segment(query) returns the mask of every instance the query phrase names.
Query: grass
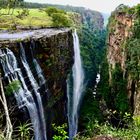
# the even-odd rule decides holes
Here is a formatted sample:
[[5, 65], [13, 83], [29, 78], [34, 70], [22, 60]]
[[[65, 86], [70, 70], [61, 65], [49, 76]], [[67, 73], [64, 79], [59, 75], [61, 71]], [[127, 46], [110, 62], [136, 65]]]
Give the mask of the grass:
[[100, 124], [96, 121], [93, 123], [92, 124], [92, 128], [90, 125], [89, 129], [88, 127], [84, 135], [80, 135], [80, 134], [76, 136], [77, 137], [73, 140], [91, 140], [93, 137], [93, 139], [99, 136], [106, 136], [110, 137], [115, 138], [118, 140], [140, 140], [140, 116], [139, 116], [132, 118], [134, 119], [133, 122], [126, 124], [127, 126], [128, 124], [127, 128], [117, 128], [112, 126], [108, 123]]
[[14, 14], [12, 15], [3, 15], [7, 13], [7, 9], [2, 9], [1, 11], [0, 9], [0, 13], [3, 13], [1, 14], [0, 15], [0, 29], [10, 29], [15, 27], [15, 25], [17, 26], [32, 27], [51, 27], [52, 23], [52, 19], [44, 12], [43, 12], [38, 9], [29, 9], [29, 15], [24, 17], [25, 18], [19, 19], [21, 18], [17, 18], [18, 12], [18, 11], [20, 12], [23, 10], [21, 9], [15, 9]]

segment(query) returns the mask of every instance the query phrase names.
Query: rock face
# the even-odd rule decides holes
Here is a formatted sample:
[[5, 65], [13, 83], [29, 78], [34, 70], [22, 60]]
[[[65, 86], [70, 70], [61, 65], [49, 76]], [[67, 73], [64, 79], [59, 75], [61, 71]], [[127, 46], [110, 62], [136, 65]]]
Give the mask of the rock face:
[[[136, 58], [139, 54], [136, 54], [134, 50], [140, 48], [136, 45], [137, 39], [140, 38], [136, 34], [137, 30], [133, 27], [138, 27], [133, 25], [135, 25], [139, 22], [138, 11], [135, 9], [138, 9], [139, 5], [135, 7], [131, 8], [122, 5], [115, 10], [111, 15], [108, 27], [109, 31], [108, 42], [108, 48], [107, 57], [109, 65], [109, 80], [110, 86], [112, 83], [112, 76], [113, 70], [117, 69], [116, 68], [116, 64], [119, 64], [123, 73], [123, 77], [127, 82], [126, 86], [127, 92], [127, 96], [132, 110], [135, 115], [140, 115], [140, 102], [139, 104], [140, 99], [139, 80], [139, 76], [133, 76], [137, 73], [139, 75], [139, 71], [137, 70], [139, 66], [139, 58], [134, 61], [134, 55]], [[134, 39], [136, 42], [132, 42]], [[134, 64], [132, 67], [132, 63]], [[136, 67], [135, 71], [134, 67]], [[123, 10], [126, 9], [128, 10]], [[136, 62], [135, 64], [133, 63]]]
[[34, 47], [34, 51], [33, 51], [35, 59], [37, 59], [43, 71], [45, 77], [47, 81], [46, 86], [47, 86], [49, 91], [47, 93], [43, 91], [44, 87], [40, 87], [45, 112], [46, 118], [48, 136], [48, 140], [50, 138], [52, 134], [51, 125], [53, 123], [59, 124], [60, 123], [64, 123], [66, 120], [67, 115], [66, 114], [66, 81], [68, 73], [70, 72], [72, 67], [73, 61], [73, 43], [72, 30], [68, 29], [64, 28], [66, 29], [43, 29], [31, 31], [25, 31], [18, 33], [11, 34], [9, 33], [0, 33], [0, 48], [8, 48], [13, 51], [16, 57], [16, 58], [20, 58], [19, 53], [20, 44], [22, 41], [23, 47], [24, 47], [27, 59], [30, 66], [32, 65], [31, 53], [30, 46]]
[[86, 9], [81, 13], [82, 17], [82, 23], [83, 23], [89, 27], [90, 29], [94, 31], [95, 30], [102, 30], [103, 29], [104, 21], [103, 16], [101, 15], [102, 14], [96, 11], [94, 11], [87, 9]]
[[[131, 34], [130, 30], [132, 26], [133, 22], [133, 18], [132, 15], [127, 15], [126, 13], [122, 12], [115, 12], [117, 13], [113, 13], [110, 19], [111, 20], [109, 26], [110, 34], [109, 32], [108, 43], [108, 52], [107, 56], [109, 64], [110, 64], [109, 67], [110, 68], [109, 72], [110, 72], [112, 71], [110, 70], [115, 68], [115, 64], [118, 63], [120, 64], [123, 71], [125, 71], [125, 67], [126, 55], [126, 50], [122, 45], [125, 41]], [[111, 79], [111, 72], [110, 74], [110, 81]]]

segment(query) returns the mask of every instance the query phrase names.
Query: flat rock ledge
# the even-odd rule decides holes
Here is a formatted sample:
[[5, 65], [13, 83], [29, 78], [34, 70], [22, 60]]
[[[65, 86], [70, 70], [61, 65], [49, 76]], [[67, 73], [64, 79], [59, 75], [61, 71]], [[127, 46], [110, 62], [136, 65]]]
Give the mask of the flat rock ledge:
[[8, 42], [12, 41], [10, 42], [20, 41], [32, 38], [33, 39], [37, 39], [45, 37], [49, 38], [50, 37], [55, 35], [62, 34], [66, 32], [68, 32], [72, 29], [68, 28], [48, 28], [44, 29], [30, 30], [29, 30], [17, 32], [12, 33], [14, 32], [2, 31], [0, 31], [0, 43]]

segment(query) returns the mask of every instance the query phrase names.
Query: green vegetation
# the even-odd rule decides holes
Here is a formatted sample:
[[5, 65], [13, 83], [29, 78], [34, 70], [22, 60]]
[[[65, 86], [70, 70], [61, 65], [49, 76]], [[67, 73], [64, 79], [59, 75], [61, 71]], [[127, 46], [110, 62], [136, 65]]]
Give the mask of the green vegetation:
[[[94, 138], [98, 136], [108, 136], [116, 138], [119, 140], [131, 140], [135, 139], [139, 140], [140, 136], [140, 117], [134, 117], [133, 119], [134, 121], [130, 123], [128, 122], [129, 124], [127, 128], [119, 128], [111, 126], [110, 123], [106, 122], [107, 123], [100, 123], [97, 121], [92, 122], [92, 125], [88, 126], [87, 131], [82, 135], [84, 136], [79, 136], [79, 135], [74, 139], [77, 140], [88, 140], [89, 138], [93, 138], [94, 136]], [[126, 118], [130, 119], [129, 118], [129, 115], [127, 114]]]
[[[68, 14], [69, 17], [73, 22], [72, 26], [77, 27], [75, 28], [80, 29], [83, 24], [87, 24], [88, 27], [92, 30], [100, 30], [100, 27], [99, 22], [100, 18], [102, 18], [100, 13], [99, 12], [84, 8], [85, 7], [74, 7], [69, 5], [63, 6], [65, 5], [60, 5], [44, 4], [32, 3], [28, 3], [24, 2], [26, 3], [24, 4], [26, 8], [33, 9], [33, 8], [36, 9], [45, 9], [51, 7], [52, 7], [63, 10], [64, 11]], [[82, 18], [83, 17], [85, 18]]]
[[112, 73], [112, 79], [111, 88], [111, 92], [110, 96], [112, 100], [112, 102], [110, 102], [112, 107], [119, 112], [121, 112], [123, 115], [124, 113], [129, 111], [129, 105], [127, 97], [127, 83], [125, 79], [123, 77], [123, 73], [119, 64], [116, 64], [115, 68]]
[[3, 132], [0, 132], [0, 140], [4, 140], [5, 139], [4, 136]]
[[17, 92], [20, 88], [21, 85], [19, 81], [17, 80], [16, 80], [12, 82], [7, 86], [6, 87], [6, 95], [10, 96], [12, 93]]
[[65, 14], [66, 14], [66, 12], [60, 9], [58, 9], [54, 7], [49, 7], [44, 10], [46, 13], [47, 14], [49, 15], [47, 16], [51, 16], [56, 13]]
[[[0, 0], [0, 8], [6, 8], [7, 9], [7, 13], [5, 14], [9, 15], [12, 15], [16, 7], [22, 7], [23, 5], [23, 0]], [[4, 14], [4, 13], [3, 12], [3, 14]]]
[[140, 76], [139, 77], [140, 71], [140, 67], [139, 63], [140, 57], [140, 33], [139, 35], [140, 29], [140, 5], [137, 5], [135, 8], [135, 13], [137, 16], [135, 20], [134, 26], [131, 31], [132, 33], [132, 34], [131, 38], [129, 38], [127, 39], [125, 44], [125, 48], [127, 48], [128, 53], [127, 57], [127, 61], [126, 63], [128, 72], [129, 72], [134, 80], [138, 80]]
[[53, 137], [53, 140], [67, 140], [68, 138], [68, 132], [66, 131], [67, 127], [67, 124], [64, 124], [60, 126], [56, 126], [55, 124], [52, 124], [52, 126], [54, 130], [56, 133]]
[[[75, 140], [84, 140], [95, 137], [99, 135], [109, 135], [112, 137], [117, 138], [121, 140], [135, 140], [140, 138], [140, 116], [132, 117], [132, 108], [129, 103], [127, 95], [127, 82], [126, 77], [129, 72], [134, 82], [138, 81], [140, 77], [139, 75], [140, 71], [140, 28], [140, 5], [136, 6], [132, 8], [128, 8], [127, 6], [121, 5], [116, 9], [116, 12], [126, 14], [132, 14], [136, 15], [134, 27], [131, 30], [132, 34], [130, 38], [127, 38], [121, 47], [127, 49], [127, 55], [126, 68], [127, 72], [125, 76], [119, 63], [117, 63], [114, 69], [110, 71], [112, 78], [111, 83], [109, 80], [109, 67], [108, 63], [106, 59], [106, 46], [105, 42], [106, 36], [106, 31], [102, 29], [97, 28], [96, 24], [96, 19], [98, 16], [98, 12], [93, 16], [90, 15], [92, 18], [85, 16], [87, 11], [86, 12], [81, 8], [74, 8], [70, 6], [57, 6], [57, 8], [51, 6], [45, 5], [26, 3], [25, 4], [29, 9], [25, 8], [21, 8], [19, 3], [16, 8], [13, 0], [8, 7], [1, 4], [0, 14], [0, 29], [16, 29], [20, 26], [27, 27], [77, 27], [81, 46], [81, 56], [82, 56], [85, 74], [86, 79], [85, 80], [86, 86], [84, 100], [82, 104], [80, 115], [79, 128], [81, 132], [76, 136]], [[52, 125], [54, 132], [53, 140], [64, 140], [68, 139], [68, 135], [66, 123], [60, 126]], [[26, 123], [18, 126], [17, 129], [20, 138], [28, 140], [31, 138], [32, 129], [30, 124]], [[14, 81], [6, 87], [6, 95], [9, 96], [14, 92], [18, 91], [21, 85], [19, 81]], [[109, 21], [109, 33], [114, 33], [115, 29], [115, 25], [120, 24], [115, 17], [115, 11], [111, 17]], [[51, 108], [54, 104], [58, 100], [63, 97], [63, 93], [57, 96], [50, 98], [47, 107]], [[95, 91], [94, 87], [97, 73], [99, 73], [100, 71], [101, 79], [96, 92], [96, 96], [94, 93]], [[48, 67], [52, 67], [52, 59], [47, 59], [46, 63]], [[86, 17], [83, 22], [81, 16], [81, 15]], [[2, 139], [3, 135], [0, 131], [0, 139]], [[95, 21], [91, 21], [94, 16], [95, 17]], [[57, 73], [52, 76], [58, 77]], [[5, 1], [0, 0], [0, 3], [3, 3]], [[41, 55], [37, 57], [43, 57]]]
[[105, 101], [108, 106], [110, 106], [110, 103], [112, 103], [112, 98], [110, 98], [110, 93], [111, 95], [110, 91], [109, 80], [109, 68], [108, 64], [107, 59], [105, 56], [106, 56], [106, 53], [104, 53], [104, 57], [103, 62], [102, 60], [100, 75], [101, 75], [101, 79], [98, 85], [98, 91], [97, 91], [99, 95], [101, 95]]
[[50, 8], [45, 9], [45, 11], [48, 15], [49, 16], [52, 18], [52, 23], [53, 21], [52, 26], [55, 27], [69, 27], [71, 25], [72, 21], [71, 22], [68, 16], [65, 11], [52, 7], [48, 7]]
[[32, 124], [31, 124], [27, 122], [28, 123], [21, 124], [17, 127], [16, 131], [18, 132], [16, 133], [19, 133], [18, 137], [16, 135], [16, 138], [13, 136], [15, 139], [19, 138], [19, 136], [21, 140], [31, 140], [32, 139], [31, 136], [31, 132], [33, 131], [32, 126]]
[[97, 96], [96, 98], [95, 95], [93, 93], [93, 89], [89, 89], [91, 88], [87, 89], [86, 90], [85, 95], [82, 107], [81, 113], [81, 117], [79, 121], [80, 121], [79, 125], [81, 129], [82, 127], [83, 131], [85, 131], [94, 124], [94, 121], [97, 120], [101, 122], [103, 120], [103, 116], [99, 106], [100, 106], [99, 100]]
[[13, 9], [15, 10], [11, 13], [13, 14], [9, 14], [9, 10], [8, 8], [2, 9], [0, 9], [0, 29], [15, 29], [22, 26], [26, 28], [27, 27], [31, 27], [29, 28], [36, 27], [66, 27], [71, 26], [72, 22], [71, 18], [70, 20], [70, 15], [65, 12], [62, 10], [56, 8], [48, 7], [49, 8], [41, 9], [35, 9], [19, 8]]
[[[80, 28], [81, 24], [82, 24], [85, 22], [89, 24], [87, 25], [93, 30], [99, 29], [100, 27], [98, 24], [98, 18], [100, 15], [100, 13], [95, 11], [89, 10], [84, 9], [86, 8], [80, 7], [64, 6], [58, 5], [44, 4], [32, 3], [28, 3], [21, 1], [23, 0], [11, 0], [15, 3], [13, 4], [15, 5], [11, 4], [10, 9], [11, 12], [8, 12], [9, 10], [8, 6], [5, 0], [0, 0], [0, 29], [15, 29], [22, 26], [25, 27], [62, 27], [60, 26], [66, 27], [73, 26], [77, 28]], [[86, 21], [82, 21], [82, 17], [80, 16], [82, 16], [86, 17], [87, 22]], [[27, 15], [23, 18], [21, 19], [19, 15], [18, 17], [18, 13], [20, 15]], [[26, 10], [24, 9], [28, 9], [28, 14], [23, 14]], [[89, 12], [91, 17], [87, 17], [87, 14], [85, 13]], [[50, 12], [51, 13], [51, 9], [53, 14], [47, 13], [49, 8]], [[23, 8], [23, 13], [22, 11]]]
[[83, 61], [84, 70], [86, 79], [85, 80], [86, 85], [85, 94], [84, 98], [83, 103], [81, 106], [81, 112], [79, 125], [82, 130], [87, 129], [88, 124], [92, 122], [96, 119], [100, 120], [99, 121], [103, 120], [103, 117], [99, 107], [100, 98], [97, 94], [96, 98], [94, 94], [93, 95], [94, 89], [94, 87], [97, 73], [99, 73], [99, 68], [101, 64], [103, 57], [104, 50], [105, 44], [105, 37], [106, 33], [103, 29], [102, 31], [98, 30], [92, 30], [86, 25], [85, 24], [82, 28], [80, 34], [79, 32], [81, 47], [81, 54]]
[[83, 26], [80, 32], [80, 36], [81, 50], [81, 55], [83, 59], [83, 64], [85, 71], [85, 75], [87, 79], [85, 79], [89, 82], [87, 83], [88, 87], [93, 87], [93, 81], [95, 81], [96, 75], [99, 71], [99, 65], [101, 64], [104, 50], [105, 42], [105, 38], [106, 32], [104, 30], [100, 31], [100, 30], [95, 31], [90, 29], [89, 27]]
[[[85, 71], [88, 71], [87, 73], [85, 72], [87, 77], [92, 78], [87, 85], [91, 85], [86, 91], [85, 96], [82, 107], [80, 122], [80, 127], [82, 132], [75, 138], [78, 140], [84, 140], [98, 136], [98, 135], [109, 136], [122, 140], [126, 140], [139, 139], [140, 137], [140, 133], [139, 116], [133, 117], [133, 104], [128, 99], [127, 78], [126, 78], [129, 74], [133, 80], [132, 84], [139, 81], [140, 75], [139, 76], [140, 70], [140, 62], [139, 64], [140, 56], [140, 33], [139, 35], [140, 29], [140, 4], [132, 8], [122, 5], [120, 5], [112, 15], [110, 19], [109, 18], [108, 32], [113, 34], [116, 29], [116, 26], [120, 24], [115, 17], [115, 14], [134, 15], [135, 19], [134, 25], [130, 32], [132, 32], [130, 37], [129, 37], [123, 42], [121, 47], [127, 51], [126, 71], [125, 76], [120, 65], [117, 62], [114, 69], [109, 68], [108, 63], [106, 59], [106, 50], [100, 49], [99, 51], [98, 39], [99, 39], [95, 32], [92, 34], [89, 30], [88, 33], [84, 30], [84, 34], [82, 34], [83, 38], [87, 39], [81, 39], [82, 45], [81, 50], [82, 48], [82, 54], [84, 62]], [[101, 67], [100, 72], [101, 76], [101, 80], [98, 86], [97, 90], [97, 94], [98, 95], [94, 96], [92, 86], [99, 64]], [[102, 55], [103, 60], [99, 61], [101, 60], [96, 56], [100, 56], [100, 52]], [[111, 74], [111, 81], [109, 81], [109, 69]], [[134, 90], [135, 87], [130, 87]], [[94, 40], [96, 43], [98, 44], [94, 44]], [[105, 44], [103, 43], [105, 47]], [[94, 70], [93, 68], [94, 65]]]
[[[1, 24], [0, 24], [0, 27], [1, 29], [9, 29], [9, 28], [12, 29], [18, 27], [18, 26], [23, 26], [23, 27], [48, 27], [51, 26], [52, 23], [51, 18], [45, 12], [39, 11], [38, 9], [29, 9], [28, 11], [24, 9], [15, 9], [15, 10], [14, 12], [13, 15], [0, 15], [0, 22]], [[4, 13], [7, 13], [7, 9], [2, 9], [1, 11]], [[25, 13], [25, 11], [27, 11], [27, 12]], [[28, 12], [28, 14], [26, 14]]]
[[[85, 71], [87, 79], [86, 80], [88, 85], [89, 85], [86, 90], [86, 98], [88, 99], [92, 92], [95, 79], [96, 79], [96, 75], [99, 69], [98, 69], [100, 62], [101, 64], [102, 49], [104, 45], [105, 31], [100, 31], [98, 28], [95, 32], [96, 25], [93, 30], [94, 23], [90, 20], [86, 21], [91, 23], [87, 24], [83, 24], [82, 21], [82, 14], [86, 15], [85, 9], [83, 8], [77, 8], [74, 11], [72, 6], [70, 10], [66, 10], [67, 8], [63, 10], [57, 9], [59, 8], [49, 7], [45, 6], [40, 8], [36, 6], [36, 9], [31, 9], [33, 8], [31, 5], [30, 9], [25, 8], [16, 7], [13, 12], [12, 15], [7, 15], [8, 11], [8, 7], [3, 7], [0, 11], [0, 29], [15, 29], [21, 26], [26, 27], [74, 27], [78, 28], [78, 31], [80, 38], [82, 52], [83, 62], [85, 66]], [[54, 140], [64, 140], [68, 138], [67, 129], [65, 125], [59, 126], [53, 125], [53, 128], [55, 132], [55, 134], [53, 137]], [[24, 138], [26, 133], [27, 133], [27, 139], [28, 137], [28, 131], [26, 132], [26, 124], [18, 127], [22, 134], [18, 137], [22, 137]], [[89, 111], [93, 111], [96, 110], [97, 105], [99, 108], [99, 102], [94, 101], [92, 104], [91, 100], [86, 100], [90, 102], [93, 106], [89, 107]], [[84, 120], [86, 115], [86, 117], [92, 117], [92, 114], [88, 115], [88, 110], [87, 112], [85, 111], [88, 104], [85, 101], [84, 105], [85, 104], [83, 108]], [[14, 84], [10, 85], [7, 86], [7, 95], [11, 95], [12, 88], [16, 86], [16, 81]], [[46, 62], [50, 65], [51, 65], [51, 59]], [[50, 104], [47, 105], [49, 106], [53, 105], [50, 99]], [[55, 98], [53, 103], [57, 101], [56, 98]], [[58, 98], [60, 96], [56, 96], [58, 100]], [[86, 124], [83, 126], [85, 127], [87, 125]], [[91, 107], [94, 106], [94, 109]], [[96, 14], [95, 17], [96, 19]], [[14, 89], [17, 90], [19, 89]], [[98, 113], [98, 108], [97, 111]], [[84, 122], [87, 123], [86, 121]]]

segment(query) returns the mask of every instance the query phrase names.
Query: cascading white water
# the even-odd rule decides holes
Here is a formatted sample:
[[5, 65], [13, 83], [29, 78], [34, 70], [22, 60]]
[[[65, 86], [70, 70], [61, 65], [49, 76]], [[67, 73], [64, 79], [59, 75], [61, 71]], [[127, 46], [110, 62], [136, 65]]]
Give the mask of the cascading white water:
[[84, 74], [81, 59], [80, 52], [80, 48], [78, 36], [76, 30], [75, 31], [73, 34], [74, 53], [74, 64], [72, 70], [72, 72], [73, 88], [71, 92], [70, 87], [70, 81], [68, 78], [67, 83], [67, 89], [68, 105], [68, 115], [69, 131], [69, 140], [72, 140], [75, 135], [76, 135], [78, 127], [78, 116], [79, 106], [83, 91], [84, 87]]
[[[46, 126], [44, 116], [43, 108], [41, 98], [39, 91], [38, 93], [39, 86], [33, 75], [29, 66], [27, 62], [25, 53], [24, 49], [22, 45], [22, 43], [20, 43], [21, 55], [21, 60], [22, 62], [28, 77], [29, 77], [30, 83], [31, 81], [31, 85], [33, 88], [33, 90], [35, 94], [37, 101], [38, 110], [40, 122], [40, 132], [42, 136], [41, 135], [40, 140], [46, 140]], [[39, 63], [38, 65], [36, 60], [37, 67], [36, 65], [37, 69], [39, 67]], [[39, 75], [43, 76], [40, 72]]]
[[[19, 108], [26, 107], [29, 113], [29, 114], [34, 131], [34, 139], [37, 140], [47, 140], [46, 135], [45, 121], [44, 118], [43, 109], [40, 95], [37, 91], [38, 86], [37, 85], [35, 80], [33, 79], [31, 71], [28, 71], [28, 77], [31, 81], [36, 97], [38, 103], [36, 106], [36, 103], [33, 97], [31, 92], [26, 84], [20, 68], [18, 68], [17, 60], [16, 59], [13, 53], [13, 52], [8, 49], [5, 49], [0, 51], [0, 63], [3, 69], [5, 77], [7, 77], [9, 83], [10, 83], [16, 80], [20, 81], [21, 84], [19, 90], [15, 92], [14, 93], [15, 97], [17, 101], [18, 105]], [[29, 70], [28, 66], [29, 65], [24, 63], [27, 63], [26, 58], [24, 55], [20, 57], [25, 66], [26, 64], [25, 70]]]
[[96, 96], [97, 90], [96, 92], [98, 84], [100, 81], [100, 73], [97, 73], [96, 78], [96, 83], [94, 87], [93, 96], [95, 99], [96, 97]]

